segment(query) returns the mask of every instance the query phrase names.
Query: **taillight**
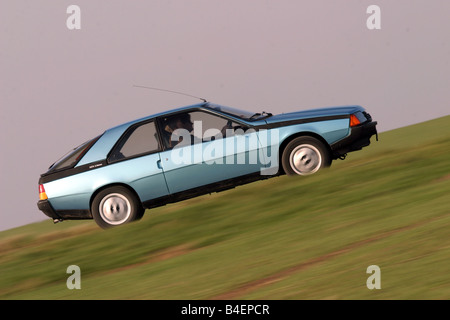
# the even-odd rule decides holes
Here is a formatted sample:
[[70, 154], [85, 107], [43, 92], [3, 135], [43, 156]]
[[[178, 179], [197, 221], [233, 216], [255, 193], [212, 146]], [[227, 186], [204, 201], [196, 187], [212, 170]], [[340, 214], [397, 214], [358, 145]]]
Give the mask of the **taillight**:
[[352, 114], [350, 117], [350, 127], [353, 127], [358, 125], [362, 123], [360, 121], [355, 114]]
[[42, 200], [47, 200], [48, 198], [45, 191], [43, 184], [40, 184], [39, 187], [39, 199]]

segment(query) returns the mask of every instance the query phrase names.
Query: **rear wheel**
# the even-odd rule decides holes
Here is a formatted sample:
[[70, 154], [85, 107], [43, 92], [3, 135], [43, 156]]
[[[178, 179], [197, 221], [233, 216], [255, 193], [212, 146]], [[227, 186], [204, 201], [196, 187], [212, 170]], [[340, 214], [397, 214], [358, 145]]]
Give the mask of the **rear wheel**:
[[282, 159], [282, 165], [284, 170], [287, 175], [308, 175], [313, 174], [323, 168], [331, 166], [331, 158], [327, 148], [321, 141], [313, 137], [307, 136], [301, 136], [303, 137], [298, 137], [289, 142], [283, 152]]
[[91, 209], [93, 217], [96, 222], [100, 227], [105, 228], [126, 224], [132, 221], [138, 220], [143, 217], [144, 210], [139, 200], [133, 192], [126, 188], [121, 186], [114, 186], [101, 191], [97, 194], [92, 203]]

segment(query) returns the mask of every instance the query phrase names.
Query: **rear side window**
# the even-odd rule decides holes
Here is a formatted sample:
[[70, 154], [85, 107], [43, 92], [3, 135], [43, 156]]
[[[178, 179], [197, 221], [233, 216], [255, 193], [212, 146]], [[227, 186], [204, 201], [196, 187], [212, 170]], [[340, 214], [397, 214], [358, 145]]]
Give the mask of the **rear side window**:
[[86, 153], [92, 146], [100, 137], [101, 136], [99, 136], [95, 138], [86, 142], [75, 148], [62, 157], [61, 159], [57, 161], [51, 166], [50, 166], [49, 170], [53, 171], [65, 169], [74, 167], [78, 162]]
[[111, 153], [109, 160], [112, 161], [117, 161], [125, 158], [129, 158], [154, 152], [159, 150], [159, 142], [156, 127], [154, 121], [135, 127], [131, 129], [127, 132], [125, 134]]

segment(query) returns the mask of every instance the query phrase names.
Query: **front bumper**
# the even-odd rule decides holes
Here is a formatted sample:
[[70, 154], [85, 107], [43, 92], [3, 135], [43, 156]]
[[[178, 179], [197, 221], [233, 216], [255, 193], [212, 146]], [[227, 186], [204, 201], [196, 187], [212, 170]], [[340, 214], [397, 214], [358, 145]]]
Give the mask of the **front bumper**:
[[376, 127], [377, 123], [376, 121], [370, 121], [351, 128], [350, 134], [345, 138], [331, 145], [331, 149], [335, 158], [339, 158], [349, 152], [360, 150], [364, 147], [370, 145], [370, 138], [375, 134], [378, 142], [378, 135]]

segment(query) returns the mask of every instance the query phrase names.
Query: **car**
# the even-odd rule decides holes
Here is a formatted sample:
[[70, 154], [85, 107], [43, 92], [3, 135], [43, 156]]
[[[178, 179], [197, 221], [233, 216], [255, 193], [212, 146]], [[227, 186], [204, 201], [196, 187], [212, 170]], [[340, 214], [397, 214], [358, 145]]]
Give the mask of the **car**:
[[98, 136], [82, 144], [54, 163], [40, 176], [38, 208], [55, 222], [74, 219], [93, 219], [102, 228], [117, 226], [142, 218], [145, 210], [209, 193], [222, 191], [254, 181], [281, 175], [307, 176], [330, 166], [333, 160], [342, 159], [350, 152], [360, 150], [370, 144], [371, 137], [377, 134], [376, 123], [363, 107], [355, 105], [321, 108], [287, 113], [275, 114], [264, 112], [254, 113], [209, 102], [203, 102], [198, 104], [182, 107], [125, 123], [107, 130]]

